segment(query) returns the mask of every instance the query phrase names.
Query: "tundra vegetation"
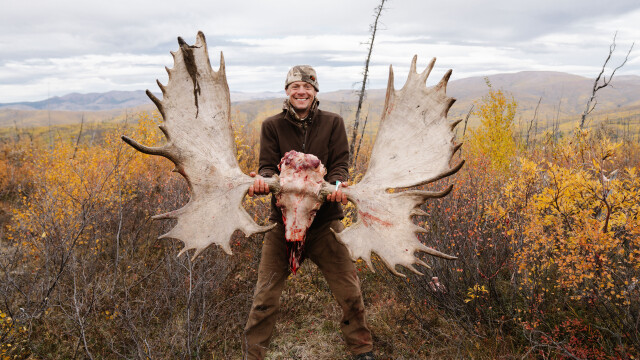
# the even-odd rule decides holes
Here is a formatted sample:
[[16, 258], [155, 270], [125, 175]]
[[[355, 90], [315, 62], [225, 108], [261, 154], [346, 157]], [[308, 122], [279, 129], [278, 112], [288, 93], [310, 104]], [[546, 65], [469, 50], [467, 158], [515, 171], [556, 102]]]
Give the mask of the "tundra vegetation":
[[[506, 92], [489, 87], [486, 96], [476, 102], [472, 115], [480, 120], [478, 126], [458, 131], [466, 164], [458, 174], [426, 187], [433, 191], [454, 184], [454, 191], [446, 197], [429, 201], [421, 208], [429, 215], [413, 218], [430, 231], [420, 235], [424, 244], [458, 257], [454, 262], [426, 256], [421, 259], [431, 266], [422, 277], [405, 270], [406, 279], [391, 275], [379, 261], [374, 274], [361, 261], [357, 264], [377, 354], [384, 359], [633, 359], [640, 357], [640, 142], [630, 131], [621, 136], [605, 124], [580, 129], [576, 117], [576, 128], [559, 136], [556, 129], [530, 134], [531, 126], [516, 124], [517, 104]], [[262, 235], [247, 237], [235, 233], [231, 257], [218, 248], [209, 248], [195, 261], [176, 255], [182, 246], [178, 241], [155, 239], [173, 225], [168, 221], [151, 221], [149, 216], [178, 208], [188, 201], [188, 189], [180, 176], [170, 176], [170, 161], [137, 153], [119, 139], [125, 133], [150, 146], [162, 142], [158, 115], [139, 114], [137, 121], [108, 127], [95, 136], [82, 132], [82, 128], [49, 129], [38, 136], [26, 131], [7, 131], [0, 148], [0, 359], [101, 358], [168, 359], [172, 358], [241, 359], [241, 336], [252, 299]], [[282, 298], [282, 309], [270, 355], [270, 359], [340, 359], [348, 357], [339, 333], [340, 311], [318, 269], [306, 261], [296, 276], [290, 276]], [[234, 119], [238, 163], [246, 173], [257, 168], [258, 128], [247, 124], [246, 114], [235, 112]], [[356, 182], [367, 167], [372, 137], [364, 133], [359, 156], [350, 171]], [[258, 222], [264, 223], [269, 209], [267, 197], [247, 198], [244, 205]], [[347, 226], [354, 221], [352, 213], [344, 221]]]

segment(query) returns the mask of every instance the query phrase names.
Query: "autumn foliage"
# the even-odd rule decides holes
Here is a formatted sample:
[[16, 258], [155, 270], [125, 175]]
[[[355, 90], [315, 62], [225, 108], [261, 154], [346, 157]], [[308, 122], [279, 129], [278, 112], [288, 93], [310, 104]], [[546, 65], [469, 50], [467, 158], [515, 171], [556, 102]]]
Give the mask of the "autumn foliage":
[[[479, 124], [458, 137], [466, 143], [454, 161], [464, 158], [467, 163], [458, 174], [426, 187], [440, 189], [452, 183], [455, 190], [443, 199], [430, 201], [422, 207], [428, 215], [415, 217], [415, 222], [429, 230], [419, 238], [429, 246], [459, 257], [455, 262], [424, 256], [431, 269], [423, 269], [424, 277], [407, 272], [405, 280], [391, 275], [378, 262], [375, 274], [357, 262], [375, 342], [380, 358], [410, 358], [635, 359], [640, 352], [640, 144], [611, 137], [606, 128], [573, 131], [561, 137], [539, 135], [535, 146], [527, 147], [516, 123], [517, 105], [507, 92], [489, 87], [487, 95], [476, 103], [474, 116]], [[0, 358], [240, 358], [241, 338], [255, 283], [261, 237], [233, 236], [234, 256], [227, 256], [218, 249], [208, 249], [195, 261], [176, 255], [181, 245], [175, 240], [156, 240], [172, 226], [171, 222], [152, 222], [149, 216], [181, 207], [189, 197], [183, 179], [169, 173], [173, 165], [165, 159], [138, 154], [121, 142], [122, 133], [150, 146], [163, 142], [158, 115], [140, 114], [134, 123], [122, 124], [95, 137], [77, 132], [55, 133], [49, 138], [14, 137], [3, 142], [0, 153]], [[347, 356], [339, 336], [339, 310], [317, 268], [305, 264], [297, 276], [290, 278], [282, 299], [282, 314], [272, 348], [274, 358], [336, 359]], [[237, 111], [232, 114], [240, 167], [247, 173], [257, 168], [259, 122], [249, 122], [246, 114]], [[244, 205], [259, 223], [267, 219], [268, 197], [247, 198]], [[372, 138], [365, 136], [358, 160], [351, 172], [356, 182], [366, 168]], [[348, 226], [354, 219], [352, 212], [344, 221]]]
[[[469, 130], [469, 134], [465, 134], [465, 151], [471, 153], [469, 161], [478, 161], [485, 158], [491, 169], [499, 173], [507, 171], [513, 161], [516, 151], [516, 147], [514, 135], [515, 129], [514, 119], [516, 114], [517, 106], [515, 100], [511, 99], [501, 90], [494, 89], [488, 79], [485, 79], [490, 91], [476, 105], [474, 113], [480, 122], [480, 126]], [[471, 164], [475, 167], [479, 164]]]

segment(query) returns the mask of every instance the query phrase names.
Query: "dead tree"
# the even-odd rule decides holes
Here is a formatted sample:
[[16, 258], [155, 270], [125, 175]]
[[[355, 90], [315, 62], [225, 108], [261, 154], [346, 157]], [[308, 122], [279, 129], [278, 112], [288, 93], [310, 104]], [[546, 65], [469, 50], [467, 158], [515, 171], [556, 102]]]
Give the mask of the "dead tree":
[[361, 134], [358, 140], [358, 144], [355, 151], [355, 154], [352, 161], [350, 162], [356, 167], [358, 155], [359, 153], [363, 138], [364, 138], [365, 131], [368, 120], [368, 113], [366, 117], [365, 115], [364, 123], [362, 129]]
[[468, 121], [472, 113], [475, 106], [475, 104], [472, 104], [465, 118], [463, 131], [462, 138], [465, 136], [468, 124]]
[[[464, 126], [461, 139], [465, 139], [466, 131], [468, 126], [468, 122], [471, 115], [472, 115], [475, 104], [472, 104], [465, 118], [464, 122]], [[462, 148], [458, 153], [460, 158], [462, 158]]]
[[[361, 109], [364, 100], [366, 84], [368, 79], [369, 65], [379, 20], [385, 4], [386, 0], [381, 0], [380, 5], [374, 9], [375, 19], [370, 28], [371, 33], [371, 37], [368, 44], [369, 45], [368, 54], [365, 63], [362, 82], [360, 91], [358, 93], [358, 103], [351, 137], [349, 153], [349, 167], [354, 164], [354, 160], [357, 154], [354, 154], [357, 135], [359, 126]], [[364, 134], [364, 128], [362, 133]]]
[[595, 108], [597, 104], [597, 92], [610, 84], [616, 71], [625, 65], [634, 46], [635, 41], [630, 47], [622, 63], [618, 66], [614, 68], [608, 78], [604, 73], [607, 65], [611, 58], [616, 48], [616, 41], [617, 31], [614, 35], [612, 43], [610, 44], [609, 53], [602, 66], [602, 68], [595, 80], [592, 88], [592, 92], [588, 100], [584, 111], [581, 117], [580, 129], [584, 128], [585, 122], [587, 117]]
[[83, 130], [84, 122], [84, 114], [83, 112], [81, 119], [81, 124], [80, 128], [75, 144], [74, 151], [72, 157], [72, 159], [76, 159], [75, 158], [78, 148], [82, 134]]
[[[526, 136], [526, 146], [528, 149], [529, 145], [530, 139], [530, 134], [534, 124], [534, 121], [537, 126], [537, 117], [538, 111], [542, 98], [542, 96], [541, 96], [535, 108], [533, 117], [532, 118], [529, 124], [529, 125]], [[534, 133], [534, 138], [535, 136], [535, 131]]]

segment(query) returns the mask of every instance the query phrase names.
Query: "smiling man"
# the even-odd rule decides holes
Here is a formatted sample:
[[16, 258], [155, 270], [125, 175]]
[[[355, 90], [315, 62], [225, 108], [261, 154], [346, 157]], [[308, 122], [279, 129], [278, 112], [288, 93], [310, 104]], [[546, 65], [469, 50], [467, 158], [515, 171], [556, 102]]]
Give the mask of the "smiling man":
[[[276, 198], [272, 198], [270, 221], [277, 223], [276, 227], [265, 235], [262, 250], [254, 299], [245, 329], [243, 345], [246, 359], [263, 359], [271, 339], [280, 305], [280, 298], [286, 278], [307, 258], [314, 262], [322, 272], [332, 292], [342, 309], [343, 314], [340, 326], [349, 350], [359, 360], [373, 360], [371, 335], [366, 323], [359, 279], [347, 248], [336, 239], [331, 230], [338, 232], [344, 228], [340, 220], [344, 217], [342, 207], [348, 200], [337, 185], [336, 191], [329, 195], [318, 211], [308, 231], [304, 242], [286, 242], [282, 211], [278, 208]], [[260, 146], [259, 173], [249, 191], [249, 196], [268, 194], [270, 190], [263, 179], [279, 173], [279, 164], [284, 155], [291, 150], [314, 155], [326, 166], [325, 180], [331, 183], [341, 182], [344, 187], [348, 176], [348, 143], [343, 119], [339, 115], [318, 109], [319, 102], [316, 97], [319, 87], [315, 70], [307, 65], [297, 65], [288, 72], [285, 84], [287, 98], [284, 103], [282, 112], [265, 120], [262, 124]]]
[[285, 90], [288, 97], [288, 103], [294, 110], [294, 112], [298, 119], [306, 119], [310, 114], [312, 106], [317, 103], [315, 95], [317, 94], [318, 89], [316, 88], [317, 84], [315, 73], [312, 68], [305, 66], [296, 66], [291, 69], [287, 77], [287, 81], [301, 79], [300, 81], [294, 81], [286, 85]]

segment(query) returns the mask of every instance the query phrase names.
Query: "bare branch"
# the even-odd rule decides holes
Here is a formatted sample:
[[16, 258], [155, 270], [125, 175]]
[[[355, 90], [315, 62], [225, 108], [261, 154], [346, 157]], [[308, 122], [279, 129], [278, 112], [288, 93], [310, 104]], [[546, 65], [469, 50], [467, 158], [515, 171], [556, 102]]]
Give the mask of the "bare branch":
[[361, 109], [365, 94], [366, 84], [368, 79], [369, 65], [375, 38], [378, 27], [378, 23], [385, 4], [386, 0], [381, 0], [380, 5], [374, 9], [375, 17], [374, 23], [371, 26], [371, 37], [368, 43], [369, 47], [368, 54], [366, 58], [363, 75], [363, 79], [359, 93], [358, 103], [351, 137], [349, 153], [349, 166], [354, 165], [354, 158], [355, 146], [359, 125]]
[[530, 122], [529, 127], [527, 131], [526, 141], [526, 145], [528, 148], [529, 144], [530, 138], [530, 133], [533, 127], [534, 122], [537, 120], [537, 116], [539, 107], [542, 99], [542, 97], [540, 97], [538, 102], [534, 111], [534, 114]]
[[360, 137], [358, 140], [358, 145], [355, 152], [353, 163], [354, 165], [358, 163], [357, 162], [358, 155], [360, 151], [362, 141], [364, 137], [365, 132], [367, 123], [368, 123], [368, 113], [365, 117], [364, 123], [362, 129]]
[[593, 85], [591, 94], [588, 100], [584, 111], [581, 117], [580, 129], [584, 128], [587, 116], [596, 108], [597, 102], [596, 97], [598, 91], [610, 85], [616, 71], [624, 66], [628, 60], [630, 54], [636, 42], [632, 43], [624, 59], [621, 64], [614, 68], [608, 78], [605, 73], [607, 64], [608, 64], [616, 48], [616, 42], [617, 32], [616, 32], [610, 45], [609, 52], [603, 64], [600, 72], [596, 78]]
[[[465, 118], [464, 122], [464, 126], [462, 136], [463, 141], [464, 141], [468, 124], [469, 119], [472, 113], [475, 106], [475, 104], [472, 104]], [[461, 149], [458, 153], [459, 158], [462, 158], [462, 151]]]
[[83, 112], [81, 120], [81, 124], [80, 128], [76, 141], [73, 154], [71, 159], [75, 159], [80, 140], [82, 135], [84, 122], [84, 114]]
[[463, 132], [462, 136], [464, 139], [464, 135], [465, 136], [468, 124], [468, 122], [470, 115], [471, 115], [475, 105], [473, 104], [472, 104], [465, 118]]

